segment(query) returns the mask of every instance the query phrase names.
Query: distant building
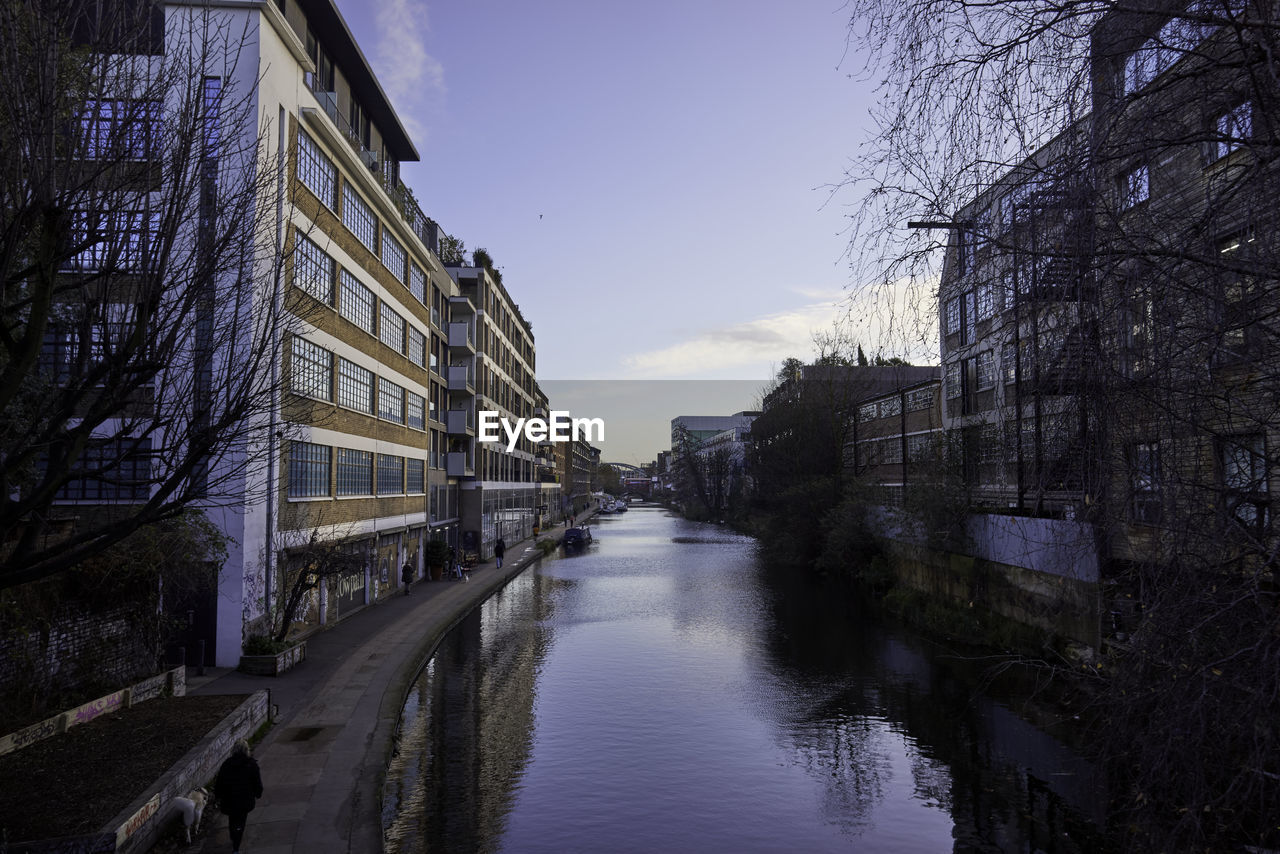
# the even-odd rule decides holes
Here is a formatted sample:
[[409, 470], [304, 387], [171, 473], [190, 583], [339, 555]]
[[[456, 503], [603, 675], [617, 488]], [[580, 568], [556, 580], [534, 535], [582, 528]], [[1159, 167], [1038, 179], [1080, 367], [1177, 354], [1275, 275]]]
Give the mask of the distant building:
[[945, 453], [941, 400], [942, 383], [939, 374], [931, 378], [871, 397], [859, 403], [854, 413], [852, 433], [846, 446], [846, 460], [856, 475], [879, 487], [888, 503], [901, 503], [904, 488], [913, 483], [926, 483], [935, 478]]

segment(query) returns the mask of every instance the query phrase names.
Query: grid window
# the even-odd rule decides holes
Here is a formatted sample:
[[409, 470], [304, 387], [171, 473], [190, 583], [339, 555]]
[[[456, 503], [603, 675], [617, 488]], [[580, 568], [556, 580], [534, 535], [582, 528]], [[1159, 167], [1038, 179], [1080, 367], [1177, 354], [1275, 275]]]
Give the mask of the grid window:
[[1002, 348], [1002, 365], [1005, 384], [1012, 384], [1016, 382], [1017, 376], [1017, 368], [1016, 349], [1013, 343], [1005, 343]]
[[1131, 514], [1134, 521], [1149, 524], [1159, 523], [1161, 515], [1161, 470], [1160, 451], [1158, 443], [1141, 443], [1131, 446], [1129, 457], [1130, 481], [1132, 500]]
[[378, 381], [378, 414], [380, 418], [404, 424], [404, 411], [405, 389], [379, 376]]
[[79, 120], [84, 146], [84, 156], [88, 159], [135, 160], [150, 160], [158, 150], [162, 128], [162, 102], [152, 100], [89, 100], [80, 112]]
[[902, 443], [899, 437], [892, 437], [879, 443], [878, 454], [878, 459], [881, 464], [899, 464], [903, 462], [902, 453]]
[[994, 287], [989, 283], [983, 283], [978, 286], [975, 291], [976, 313], [976, 320], [979, 322], [990, 318], [994, 313]]
[[337, 496], [372, 495], [373, 463], [373, 452], [337, 448], [336, 480]]
[[1268, 466], [1265, 450], [1265, 437], [1261, 434], [1225, 437], [1218, 445], [1224, 508], [1230, 518], [1249, 529], [1266, 525], [1267, 507], [1269, 497]]
[[426, 284], [425, 275], [422, 269], [415, 264], [410, 263], [409, 271], [409, 288], [413, 296], [421, 303], [426, 304], [427, 299], [426, 292]]
[[426, 402], [424, 397], [412, 392], [406, 392], [406, 400], [407, 426], [420, 430], [425, 429], [425, 420]]
[[84, 474], [68, 481], [55, 493], [58, 500], [94, 501], [144, 501], [150, 496], [151, 462], [151, 439], [111, 439], [91, 441], [76, 462], [76, 468]]
[[421, 494], [425, 492], [425, 461], [421, 459], [407, 459], [406, 464], [406, 492], [410, 494]]
[[895, 396], [880, 401], [879, 406], [879, 411], [880, 417], [888, 417], [900, 415], [902, 410], [902, 402], [900, 397]]
[[1214, 145], [1215, 159], [1220, 159], [1243, 147], [1252, 138], [1252, 102], [1245, 102], [1218, 116], [1215, 122], [1215, 128], [1218, 138]]
[[859, 408], [858, 413], [858, 420], [861, 422], [867, 422], [876, 419], [877, 415], [877, 407], [875, 402], [862, 404]]
[[384, 265], [398, 281], [404, 282], [406, 278], [406, 265], [407, 259], [406, 252], [402, 244], [384, 227], [382, 235], [382, 261]]
[[946, 395], [947, 399], [955, 399], [961, 397], [963, 392], [962, 383], [962, 364], [959, 362], [954, 362], [946, 365]]
[[341, 276], [341, 287], [339, 314], [370, 334], [375, 334], [374, 320], [376, 299], [373, 291], [366, 287], [348, 271], [344, 269]]
[[373, 372], [339, 356], [338, 363], [338, 403], [342, 406], [366, 413], [372, 413], [373, 388]]
[[377, 221], [370, 207], [349, 184], [344, 183], [343, 188], [342, 219], [344, 224], [357, 239], [371, 251], [375, 251], [376, 243]]
[[411, 362], [422, 367], [426, 367], [426, 336], [414, 327], [409, 325], [407, 335], [407, 355]]
[[959, 297], [950, 299], [946, 302], [945, 325], [946, 334], [950, 335], [959, 332], [961, 327], [961, 306]]
[[315, 243], [299, 232], [294, 252], [294, 284], [318, 300], [328, 305], [334, 305], [334, 274], [336, 267], [334, 260]]
[[102, 211], [76, 211], [72, 213], [70, 234], [71, 246], [75, 251], [67, 263], [69, 268], [82, 270], [110, 270], [133, 271], [150, 266], [152, 244], [159, 229], [160, 213], [139, 209]]
[[932, 389], [918, 389], [908, 393], [907, 398], [907, 408], [908, 412], [918, 411], [928, 409], [933, 405], [933, 393]]
[[930, 449], [932, 445], [932, 437], [928, 434], [918, 434], [907, 437], [907, 447], [908, 461], [913, 462], [918, 462], [925, 461], [930, 455]]
[[998, 424], [987, 423], [980, 428], [978, 446], [978, 463], [983, 464], [997, 464], [1001, 461], [1004, 450], [1003, 434]]
[[332, 401], [332, 382], [333, 354], [321, 347], [300, 337], [293, 337], [292, 342], [291, 389], [294, 393], [327, 401]]
[[995, 387], [995, 375], [994, 352], [989, 350], [978, 354], [976, 358], [976, 387], [979, 392]]
[[406, 349], [405, 320], [398, 313], [391, 309], [384, 303], [381, 308], [379, 320], [379, 339], [398, 353], [405, 353]]
[[297, 171], [298, 179], [325, 205], [332, 208], [336, 197], [336, 170], [332, 161], [322, 152], [318, 146], [305, 131], [300, 131], [298, 137], [298, 156]]
[[399, 456], [379, 454], [377, 461], [377, 482], [376, 486], [378, 495], [402, 494], [404, 490], [403, 482], [404, 478], [405, 459]]
[[307, 442], [293, 441], [290, 446], [288, 494], [290, 498], [327, 497], [330, 493], [331, 457], [331, 447]]

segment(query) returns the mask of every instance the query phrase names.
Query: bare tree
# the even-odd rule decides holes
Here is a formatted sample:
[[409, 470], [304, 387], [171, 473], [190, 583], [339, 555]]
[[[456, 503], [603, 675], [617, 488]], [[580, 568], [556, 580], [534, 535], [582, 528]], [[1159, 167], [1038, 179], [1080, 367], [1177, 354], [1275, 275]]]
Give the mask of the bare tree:
[[273, 404], [283, 320], [276, 292], [281, 268], [275, 200], [282, 172], [267, 156], [251, 91], [236, 63], [248, 37], [209, 9], [165, 18], [165, 8], [145, 2], [102, 3], [89, 0], [4, 0], [0, 5], [0, 62], [7, 90], [0, 108], [0, 469], [0, 587], [23, 583], [70, 568], [146, 525], [175, 516], [187, 507], [244, 499], [245, 484], [265, 457], [267, 414]]

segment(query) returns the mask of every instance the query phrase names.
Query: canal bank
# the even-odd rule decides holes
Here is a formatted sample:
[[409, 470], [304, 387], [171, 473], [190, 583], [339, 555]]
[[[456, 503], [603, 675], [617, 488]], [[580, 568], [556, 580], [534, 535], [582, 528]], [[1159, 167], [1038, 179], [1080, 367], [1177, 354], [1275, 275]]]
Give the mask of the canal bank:
[[[244, 841], [246, 849], [265, 854], [381, 851], [380, 788], [407, 690], [443, 636], [463, 618], [543, 554], [532, 539], [510, 547], [501, 570], [493, 560], [473, 568], [469, 581], [419, 582], [408, 596], [396, 596], [367, 608], [334, 627], [309, 637], [307, 662], [278, 677], [256, 676], [226, 669], [210, 669], [204, 677], [190, 676], [190, 694], [242, 694], [265, 688], [270, 691], [274, 725], [254, 751], [262, 770], [264, 795], [249, 819]], [[225, 816], [216, 816], [197, 851], [216, 852], [230, 850]], [[564, 528], [545, 532], [559, 540]]]

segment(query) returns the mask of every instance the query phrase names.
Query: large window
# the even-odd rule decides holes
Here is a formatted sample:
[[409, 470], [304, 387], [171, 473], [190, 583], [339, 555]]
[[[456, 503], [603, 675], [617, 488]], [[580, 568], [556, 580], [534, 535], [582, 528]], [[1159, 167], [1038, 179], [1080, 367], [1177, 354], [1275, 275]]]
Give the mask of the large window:
[[305, 131], [299, 131], [298, 140], [298, 155], [297, 172], [298, 178], [324, 205], [333, 208], [336, 197], [336, 170], [332, 161], [321, 151], [317, 145]]
[[925, 388], [912, 391], [907, 394], [907, 410], [911, 412], [929, 409], [933, 405], [934, 393], [932, 388]]
[[373, 452], [337, 448], [337, 492], [338, 496], [368, 495], [372, 494], [373, 481]]
[[385, 267], [401, 282], [406, 281], [406, 253], [404, 247], [385, 227], [382, 236], [382, 260]]
[[376, 298], [372, 290], [366, 287], [348, 271], [343, 268], [341, 278], [341, 290], [339, 308], [339, 314], [370, 334], [375, 334], [375, 312]]
[[979, 353], [976, 357], [976, 390], [981, 391], [993, 388], [995, 384], [994, 352], [989, 350]]
[[56, 497], [61, 500], [86, 501], [145, 501], [150, 495], [151, 459], [151, 439], [125, 439], [91, 440], [75, 465], [83, 475], [69, 481], [58, 490]]
[[409, 284], [409, 288], [413, 296], [421, 303], [426, 304], [427, 300], [425, 275], [422, 269], [415, 264], [410, 263]]
[[381, 308], [379, 320], [379, 339], [398, 353], [405, 353], [406, 349], [405, 320], [398, 313], [391, 309], [384, 303]]
[[366, 413], [372, 413], [373, 389], [374, 372], [340, 357], [338, 361], [338, 403], [345, 407]]
[[163, 126], [163, 110], [161, 101], [149, 100], [92, 100], [87, 102], [80, 112], [79, 119], [83, 140], [83, 156], [87, 159], [149, 161], [159, 150], [160, 136]]
[[330, 493], [331, 457], [332, 448], [328, 446], [298, 441], [293, 441], [290, 445], [288, 494], [290, 498], [327, 497]]
[[404, 407], [405, 389], [379, 376], [378, 381], [378, 414], [380, 418], [404, 424]]
[[70, 241], [74, 253], [67, 263], [71, 269], [133, 271], [149, 268], [152, 262], [151, 247], [159, 228], [159, 213], [140, 209], [114, 209], [106, 211], [74, 211], [71, 217]]
[[411, 459], [406, 460], [407, 465], [406, 472], [406, 492], [410, 494], [421, 494], [425, 492], [425, 461], [422, 459]]
[[963, 384], [962, 380], [963, 368], [962, 363], [957, 361], [950, 363], [946, 366], [946, 379], [945, 383], [947, 400], [959, 398], [963, 395]]
[[426, 338], [424, 334], [410, 325], [407, 334], [407, 355], [411, 362], [422, 367], [426, 367]]
[[858, 410], [858, 420], [863, 423], [874, 420], [878, 417], [877, 412], [877, 406], [875, 402], [869, 402], [861, 405]]
[[1265, 525], [1269, 498], [1269, 479], [1264, 436], [1260, 434], [1223, 437], [1218, 444], [1223, 509], [1227, 518], [1248, 529], [1259, 529]]
[[293, 257], [294, 263], [294, 284], [318, 300], [328, 305], [334, 305], [334, 275], [336, 267], [334, 259], [299, 231]]
[[425, 398], [413, 392], [406, 392], [406, 417], [407, 426], [416, 429], [425, 429], [426, 405]]
[[980, 322], [989, 318], [994, 314], [994, 289], [991, 283], [984, 283], [979, 285], [975, 290], [976, 312], [976, 320]]
[[1016, 382], [1017, 378], [1017, 352], [1014, 343], [1005, 343], [1002, 347], [1001, 357], [1004, 380], [1005, 384], [1012, 384]]
[[400, 494], [404, 492], [403, 480], [404, 481], [405, 458], [400, 456], [379, 454], [377, 461], [377, 481], [376, 490], [378, 495]]
[[343, 188], [342, 220], [344, 224], [358, 240], [371, 251], [376, 251], [376, 244], [377, 220], [372, 210], [368, 205], [350, 185], [344, 183]]
[[1213, 147], [1214, 159], [1220, 159], [1241, 148], [1248, 143], [1252, 136], [1252, 102], [1245, 102], [1217, 116], [1215, 123], [1216, 139]]
[[1149, 169], [1145, 163], [1134, 167], [1117, 178], [1117, 187], [1121, 209], [1126, 210], [1148, 200], [1149, 196]]
[[961, 330], [961, 303], [959, 297], [948, 299], [945, 305], [945, 334], [949, 335], [957, 333]]
[[291, 390], [298, 394], [327, 401], [332, 401], [332, 382], [333, 354], [321, 347], [300, 337], [294, 337], [292, 341]]

